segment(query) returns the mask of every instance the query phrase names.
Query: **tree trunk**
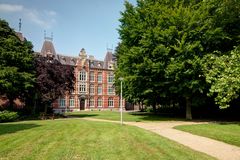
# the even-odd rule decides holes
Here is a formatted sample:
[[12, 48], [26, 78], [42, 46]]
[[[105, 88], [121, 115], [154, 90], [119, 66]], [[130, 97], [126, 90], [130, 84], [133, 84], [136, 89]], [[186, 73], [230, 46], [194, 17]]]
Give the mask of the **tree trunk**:
[[44, 105], [44, 113], [47, 114], [47, 112], [48, 104], [46, 102]]
[[35, 93], [34, 98], [34, 103], [32, 111], [32, 114], [35, 115], [37, 106], [37, 93]]
[[9, 110], [11, 110], [11, 112], [14, 108], [14, 98], [11, 98], [10, 96], [9, 101]]
[[154, 114], [156, 114], [156, 104], [155, 101], [152, 105]]
[[186, 119], [188, 120], [192, 120], [192, 116], [191, 107], [191, 101], [190, 97], [186, 97]]

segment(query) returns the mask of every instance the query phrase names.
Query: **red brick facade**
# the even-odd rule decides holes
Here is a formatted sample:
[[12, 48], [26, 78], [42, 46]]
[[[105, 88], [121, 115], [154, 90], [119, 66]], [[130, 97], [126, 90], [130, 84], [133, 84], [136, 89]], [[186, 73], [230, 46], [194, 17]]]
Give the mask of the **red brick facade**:
[[[78, 57], [70, 57], [57, 54], [56, 53], [52, 42], [46, 39], [44, 42], [42, 49], [40, 53], [44, 56], [48, 56], [49, 54], [59, 60], [62, 64], [66, 65], [70, 65], [75, 67], [74, 71], [75, 75], [75, 82], [74, 89], [71, 93], [67, 93], [64, 97], [61, 97], [52, 104], [53, 108], [55, 112], [73, 111], [88, 110], [119, 110], [120, 99], [118, 95], [116, 95], [113, 84], [115, 60], [113, 55], [111, 52], [107, 52], [106, 56], [104, 61], [95, 60], [93, 56], [87, 56], [87, 55], [84, 49], [82, 49]], [[126, 104], [123, 102], [123, 106]]]

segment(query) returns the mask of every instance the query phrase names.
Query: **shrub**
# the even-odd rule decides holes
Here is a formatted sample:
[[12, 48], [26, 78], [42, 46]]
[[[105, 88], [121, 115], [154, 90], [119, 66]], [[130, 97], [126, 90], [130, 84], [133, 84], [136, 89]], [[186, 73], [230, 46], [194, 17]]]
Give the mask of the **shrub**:
[[6, 111], [0, 111], [0, 123], [3, 122], [8, 122], [17, 120], [18, 116], [19, 117], [17, 112], [12, 112], [8, 111], [4, 110]]

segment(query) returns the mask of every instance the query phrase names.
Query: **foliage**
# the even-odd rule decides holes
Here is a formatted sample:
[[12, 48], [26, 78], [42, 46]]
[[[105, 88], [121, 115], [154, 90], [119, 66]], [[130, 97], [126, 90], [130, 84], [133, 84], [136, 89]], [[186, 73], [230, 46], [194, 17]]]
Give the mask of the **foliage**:
[[133, 126], [120, 126], [119, 124], [98, 122], [83, 121], [75, 119], [70, 119], [68, 120], [46, 121], [28, 121], [17, 123], [12, 123], [0, 124], [0, 146], [1, 150], [0, 155], [0, 159], [32, 159], [36, 160], [47, 159], [96, 159], [100, 160], [109, 159], [114, 160], [121, 159], [130, 160], [153, 159], [167, 159], [190, 160], [196, 160], [215, 159], [207, 155], [190, 149], [189, 148], [167, 139], [158, 135]]
[[68, 91], [69, 92], [74, 89], [74, 79], [75, 79], [73, 71], [73, 67], [71, 66], [62, 65], [59, 61], [50, 57], [45, 57], [36, 55], [35, 60], [35, 65], [37, 77], [36, 80], [36, 87], [37, 93], [40, 99], [43, 103], [48, 104], [52, 103], [53, 101], [61, 96], [66, 95], [64, 94]]
[[9, 122], [17, 120], [18, 116], [18, 113], [16, 112], [11, 112], [6, 110], [4, 111], [0, 111], [0, 122]]
[[[144, 101], [154, 107], [158, 104], [163, 104], [166, 100], [170, 100], [173, 104], [185, 101], [186, 107], [186, 117], [191, 120], [191, 102], [199, 97], [206, 97], [210, 86], [206, 81], [205, 71], [203, 67], [207, 61], [204, 57], [210, 54], [221, 56], [233, 49], [234, 45], [239, 44], [239, 24], [240, 20], [239, 11], [240, 2], [233, 0], [227, 1], [221, 0], [221, 3], [217, 0], [205, 1], [183, 0], [175, 1], [169, 0], [163, 1], [143, 0], [138, 0], [136, 7], [128, 2], [125, 3], [125, 9], [120, 20], [121, 23], [119, 31], [121, 41], [116, 50], [118, 63], [117, 61], [116, 79], [123, 76], [125, 80], [124, 87], [124, 96], [127, 100], [130, 99], [134, 101]], [[119, 81], [115, 82], [119, 87]]]
[[204, 57], [208, 59], [208, 64], [207, 62], [205, 66], [206, 76], [206, 81], [211, 84], [211, 86], [209, 94], [211, 96], [215, 96], [215, 100], [218, 105], [222, 108], [224, 108], [229, 107], [229, 103], [233, 100], [239, 97], [240, 89], [240, 47], [237, 47], [227, 55], [219, 56], [210, 55], [206, 57]]
[[222, 141], [229, 144], [235, 145], [240, 147], [240, 124], [238, 123], [232, 123], [228, 122], [224, 123], [212, 123], [208, 124], [190, 125], [176, 126], [175, 128], [183, 131], [202, 136], [217, 140]]
[[10, 101], [10, 107], [13, 107], [13, 100], [17, 98], [24, 99], [29, 92], [33, 87], [34, 82], [33, 57], [33, 52], [31, 43], [25, 39], [21, 41], [14, 31], [11, 29], [6, 21], [0, 19], [0, 95], [6, 95]]

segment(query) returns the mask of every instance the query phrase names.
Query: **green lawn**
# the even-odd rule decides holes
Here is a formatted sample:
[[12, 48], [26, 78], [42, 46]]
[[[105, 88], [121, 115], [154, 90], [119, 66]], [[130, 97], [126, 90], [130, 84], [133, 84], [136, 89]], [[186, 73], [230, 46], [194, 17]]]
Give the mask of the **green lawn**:
[[188, 132], [198, 135], [207, 137], [221, 141], [222, 141], [226, 143], [232, 144], [240, 147], [240, 124], [239, 122], [237, 123], [212, 123], [208, 124], [190, 125], [186, 125], [174, 127], [177, 129]]
[[[155, 115], [151, 113], [141, 112], [123, 112], [123, 121], [127, 121], [142, 122], [162, 121], [171, 120], [186, 120], [183, 118], [179, 118], [160, 115]], [[120, 119], [120, 112], [116, 111], [83, 111], [79, 112], [69, 112], [65, 114], [72, 117], [85, 118], [83, 117], [88, 117], [100, 119], [112, 120], [119, 121]]]
[[114, 160], [120, 159], [125, 160], [153, 159], [155, 160], [166, 159], [171, 160], [176, 159], [180, 160], [182, 159], [186, 160], [190, 159], [195, 160], [214, 159], [206, 155], [195, 151], [150, 132], [131, 126], [121, 126], [118, 124], [103, 122], [98, 122], [86, 121], [78, 119], [65, 119], [63, 120], [28, 121], [23, 122], [5, 123], [0, 124], [0, 159], [18, 160], [19, 159], [35, 160], [42, 159], [62, 159], [69, 160], [73, 159], [88, 160], [88, 159], [95, 160], [105, 159]]

